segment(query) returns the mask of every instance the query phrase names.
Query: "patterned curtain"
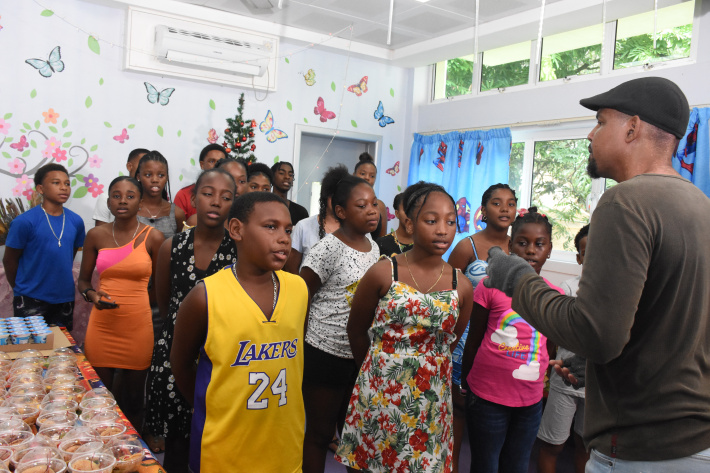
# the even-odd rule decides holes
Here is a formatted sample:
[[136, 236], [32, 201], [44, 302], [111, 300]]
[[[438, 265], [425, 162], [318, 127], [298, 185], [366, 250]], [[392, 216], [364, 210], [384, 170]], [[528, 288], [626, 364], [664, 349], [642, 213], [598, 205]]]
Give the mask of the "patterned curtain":
[[459, 230], [452, 246], [444, 256], [446, 260], [458, 241], [470, 234], [485, 228], [485, 224], [480, 219], [480, 202], [483, 192], [492, 184], [508, 182], [510, 153], [511, 149], [511, 135], [509, 127], [484, 131], [451, 132], [443, 135], [423, 135], [415, 134], [410, 156], [408, 185], [421, 181], [433, 182], [442, 185], [455, 200], [457, 209]]
[[691, 112], [687, 131], [685, 137], [680, 141], [678, 149], [673, 159], [673, 165], [676, 171], [693, 183], [710, 198], [710, 108], [694, 108]]

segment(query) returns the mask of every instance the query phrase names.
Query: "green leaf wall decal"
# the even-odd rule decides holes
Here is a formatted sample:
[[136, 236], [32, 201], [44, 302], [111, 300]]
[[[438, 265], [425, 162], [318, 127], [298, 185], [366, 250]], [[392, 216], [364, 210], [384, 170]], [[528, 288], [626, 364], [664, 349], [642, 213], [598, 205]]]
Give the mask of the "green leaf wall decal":
[[92, 106], [93, 102], [90, 96], [87, 96], [86, 100], [85, 101], [85, 106], [86, 108], [90, 108]]
[[292, 111], [292, 105], [290, 101], [287, 101], [286, 104], [287, 109], [290, 111]]
[[98, 40], [93, 36], [89, 36], [88, 39], [88, 46], [91, 51], [98, 55], [100, 54], [100, 46]]
[[41, 16], [48, 17], [52, 16], [54, 13], [52, 10], [46, 9], [40, 13]]
[[217, 109], [216, 108], [216, 105], [214, 101], [215, 100], [210, 99], [209, 103], [209, 107], [213, 110]]
[[157, 128], [157, 132], [159, 136], [163, 137], [164, 133], [162, 126], [158, 126]]

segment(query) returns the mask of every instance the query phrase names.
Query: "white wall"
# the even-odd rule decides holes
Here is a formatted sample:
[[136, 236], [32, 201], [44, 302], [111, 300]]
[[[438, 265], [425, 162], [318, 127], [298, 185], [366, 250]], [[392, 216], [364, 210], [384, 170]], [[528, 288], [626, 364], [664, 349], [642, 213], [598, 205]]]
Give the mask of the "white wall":
[[[81, 0], [44, 0], [41, 4], [55, 13], [49, 17], [41, 15], [43, 8], [31, 1], [3, 2], [0, 60], [4, 73], [0, 75], [0, 118], [10, 127], [0, 130], [0, 198], [14, 197], [23, 173], [10, 167], [19, 158], [26, 160], [25, 173], [42, 163], [46, 139], [54, 137], [66, 145], [67, 159], [61, 159], [76, 181], [71, 192], [84, 188], [66, 204], [82, 216], [89, 228], [95, 200], [82, 179], [92, 173], [103, 193], [112, 179], [123, 171], [128, 151], [138, 147], [160, 150], [169, 161], [173, 195], [180, 188], [194, 180], [200, 168], [190, 160], [196, 161], [200, 150], [207, 144], [207, 131], [213, 127], [221, 136], [226, 126], [225, 118], [235, 115], [240, 92], [245, 92], [246, 103], [244, 117], [261, 122], [269, 109], [273, 112], [275, 126], [289, 134], [288, 138], [268, 143], [263, 133], [256, 130], [256, 153], [259, 160], [269, 165], [276, 159], [293, 161], [295, 124], [306, 124], [334, 133], [338, 130], [354, 131], [383, 137], [378, 181], [381, 200], [391, 202], [407, 171], [391, 176], [384, 171], [398, 161], [405, 162], [410, 146], [409, 110], [412, 93], [412, 70], [304, 45], [281, 42], [278, 75], [278, 91], [268, 93], [123, 70], [126, 5], [89, 2]], [[29, 58], [46, 59], [55, 46], [60, 46], [65, 69], [46, 79], [24, 61]], [[166, 106], [148, 103], [144, 82], [149, 82], [159, 90], [171, 87], [176, 89]], [[322, 123], [314, 113], [317, 97], [323, 97], [327, 109], [335, 112], [339, 118]], [[372, 115], [381, 99], [386, 114], [396, 119], [394, 124], [381, 128]], [[344, 89], [368, 75], [368, 92], [359, 97]], [[157, 2], [177, 15], [195, 6], [166, 1]], [[37, 144], [21, 152], [10, 147], [22, 137]], [[89, 48], [88, 32], [100, 38], [98, 55]], [[51, 108], [60, 115], [56, 123], [46, 123], [43, 115]], [[317, 74], [314, 86], [306, 85], [304, 75], [310, 68]], [[125, 127], [130, 137], [122, 143], [114, 139]], [[227, 23], [233, 22], [234, 15], [219, 13], [218, 18]], [[97, 157], [92, 166], [86, 158]]]

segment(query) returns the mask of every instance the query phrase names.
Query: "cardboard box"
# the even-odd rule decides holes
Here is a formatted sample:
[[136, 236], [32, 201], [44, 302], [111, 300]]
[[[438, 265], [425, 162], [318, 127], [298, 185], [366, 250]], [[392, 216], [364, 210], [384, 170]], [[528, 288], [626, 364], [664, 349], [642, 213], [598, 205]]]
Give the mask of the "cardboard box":
[[0, 345], [0, 350], [8, 354], [11, 358], [15, 359], [20, 352], [25, 350], [34, 349], [39, 350], [43, 356], [50, 356], [54, 350], [58, 348], [71, 346], [71, 344], [59, 327], [54, 326], [50, 328], [52, 333], [47, 336], [47, 342], [43, 344], [38, 344]]

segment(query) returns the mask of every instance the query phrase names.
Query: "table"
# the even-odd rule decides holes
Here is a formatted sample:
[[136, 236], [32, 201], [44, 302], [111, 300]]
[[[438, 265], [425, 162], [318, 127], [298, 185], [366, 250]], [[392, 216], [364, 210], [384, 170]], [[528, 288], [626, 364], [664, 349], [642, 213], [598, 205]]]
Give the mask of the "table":
[[[88, 390], [99, 387], [104, 387], [104, 385], [80, 348], [79, 348], [69, 332], [63, 326], [61, 330], [70, 342], [72, 343], [71, 348], [77, 359], [77, 365], [80, 371], [81, 385]], [[167, 473], [155, 458], [146, 444], [118, 406], [117, 407], [120, 417], [120, 422], [127, 426], [126, 434], [135, 435], [140, 441], [144, 450], [145, 457], [137, 473]]]

